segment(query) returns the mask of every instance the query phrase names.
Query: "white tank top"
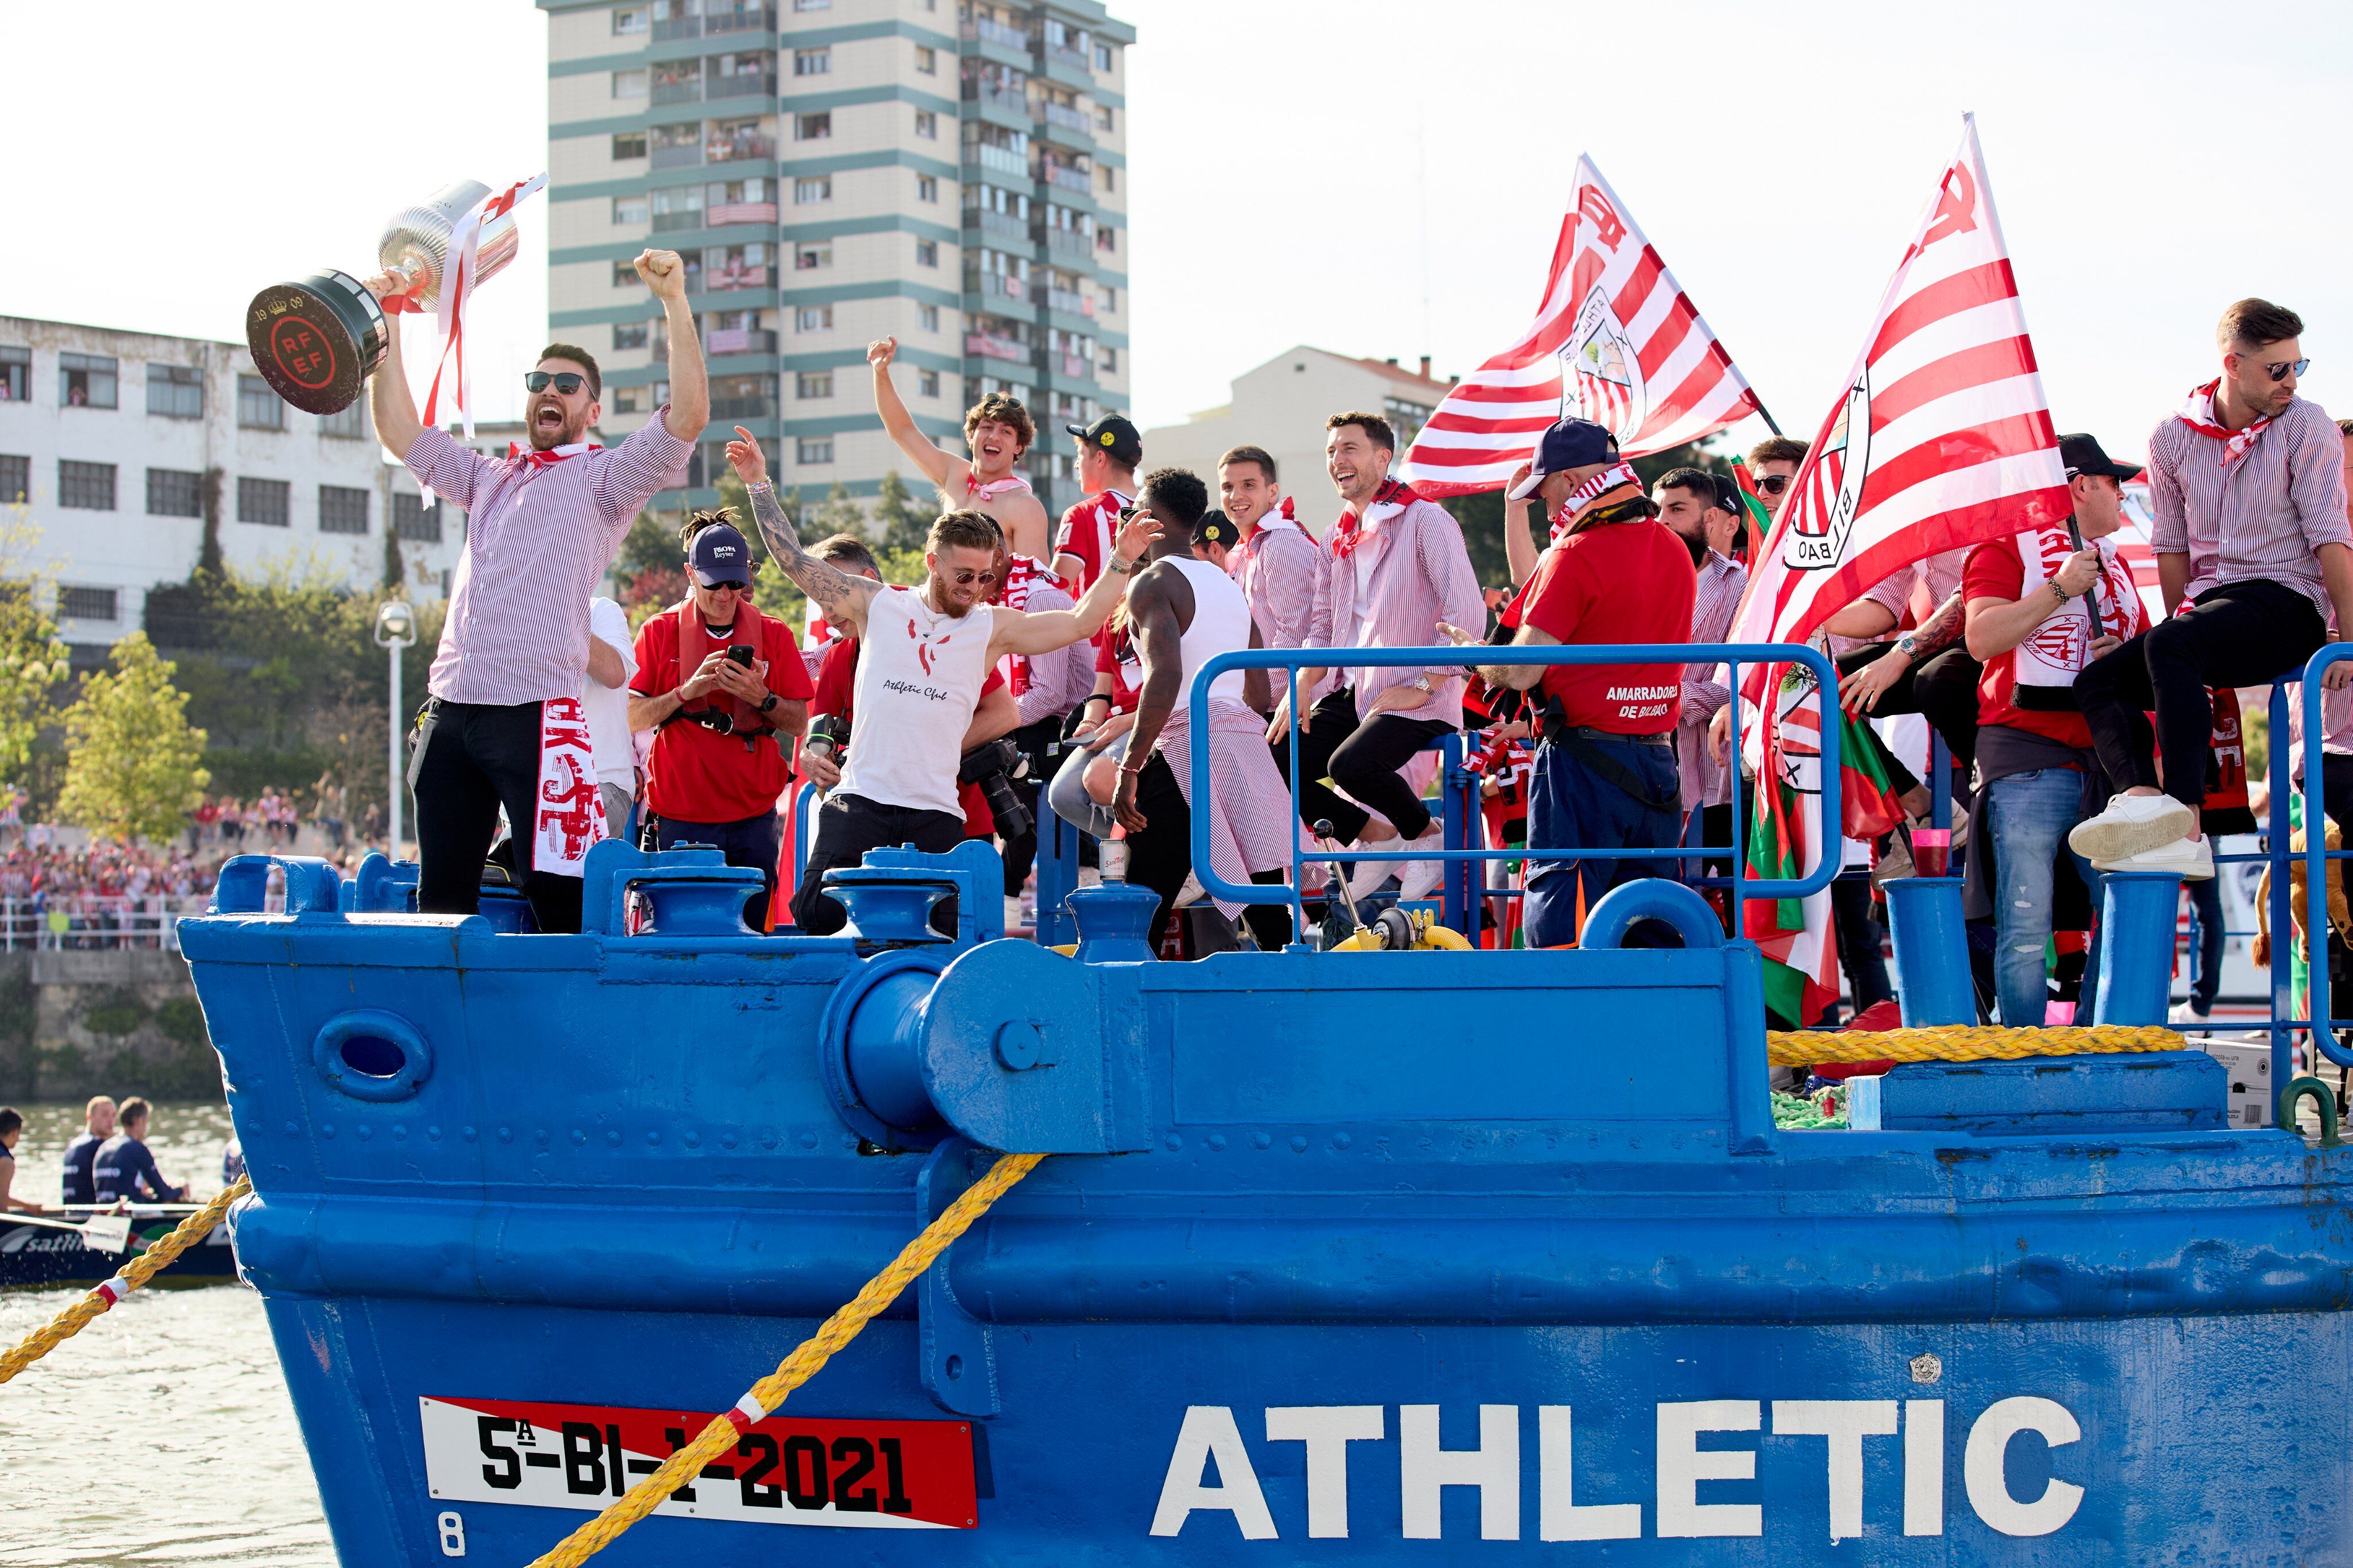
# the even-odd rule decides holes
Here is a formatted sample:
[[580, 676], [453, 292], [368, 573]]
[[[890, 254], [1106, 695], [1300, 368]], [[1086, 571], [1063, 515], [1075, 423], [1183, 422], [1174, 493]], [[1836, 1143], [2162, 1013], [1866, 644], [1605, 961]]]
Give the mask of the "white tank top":
[[853, 731], [839, 789], [873, 803], [962, 816], [955, 782], [962, 743], [987, 674], [993, 609], [982, 604], [959, 619], [931, 611], [920, 592], [885, 586], [870, 600], [852, 693]]
[[[1178, 710], [1188, 710], [1195, 678], [1199, 668], [1218, 654], [1249, 648], [1252, 625], [1249, 604], [1241, 589], [1224, 572], [1208, 563], [1174, 555], [1167, 560], [1183, 574], [1194, 591], [1194, 614], [1182, 636], [1179, 652], [1183, 680], [1177, 701]], [[1210, 700], [1243, 704], [1246, 672], [1236, 668], [1219, 675], [1211, 687]]]

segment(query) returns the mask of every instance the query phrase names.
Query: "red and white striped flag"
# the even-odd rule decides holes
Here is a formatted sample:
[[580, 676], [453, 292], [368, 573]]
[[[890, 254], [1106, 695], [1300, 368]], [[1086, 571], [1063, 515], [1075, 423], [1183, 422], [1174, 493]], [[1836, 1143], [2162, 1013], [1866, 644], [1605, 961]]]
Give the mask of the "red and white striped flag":
[[[2064, 473], [1971, 117], [1965, 117], [1964, 135], [1890, 283], [1846, 384], [1826, 419], [1752, 570], [1747, 594], [1727, 641], [1804, 642], [1831, 616], [1893, 573], [1930, 554], [2063, 521], [2071, 510]], [[1760, 700], [1767, 667], [1746, 671], [1748, 698]]]
[[1591, 162], [1581, 156], [1539, 310], [1521, 340], [1460, 383], [1444, 398], [1407, 453], [1400, 476], [1422, 495], [1440, 497], [1496, 490], [1530, 457], [1545, 427], [1565, 415], [1588, 418], [1611, 429], [1628, 458], [1665, 450], [1714, 434], [1757, 410], [1757, 400], [1719, 342]]

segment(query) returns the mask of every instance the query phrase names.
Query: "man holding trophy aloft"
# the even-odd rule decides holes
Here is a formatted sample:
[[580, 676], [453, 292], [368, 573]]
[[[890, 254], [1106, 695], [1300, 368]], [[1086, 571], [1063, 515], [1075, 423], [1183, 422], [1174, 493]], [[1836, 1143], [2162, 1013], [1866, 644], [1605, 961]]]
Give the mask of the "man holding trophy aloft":
[[[430, 699], [418, 720], [407, 773], [416, 800], [422, 912], [475, 913], [482, 868], [502, 805], [512, 830], [516, 869], [542, 931], [578, 931], [586, 847], [607, 834], [578, 695], [587, 663], [590, 600], [638, 511], [658, 490], [680, 485], [709, 411], [706, 374], [678, 254], [648, 249], [634, 266], [662, 304], [668, 324], [670, 400], [644, 426], [607, 451], [586, 439], [600, 413], [601, 376], [592, 354], [571, 344], [551, 344], [525, 377], [527, 447], [516, 443], [504, 459], [482, 456], [420, 420], [402, 362], [397, 331], [387, 331], [384, 363], [369, 379], [375, 425], [385, 447], [413, 471], [421, 486], [469, 514], [466, 542], [428, 682]], [[389, 268], [364, 284], [375, 301], [391, 301], [412, 283]]]

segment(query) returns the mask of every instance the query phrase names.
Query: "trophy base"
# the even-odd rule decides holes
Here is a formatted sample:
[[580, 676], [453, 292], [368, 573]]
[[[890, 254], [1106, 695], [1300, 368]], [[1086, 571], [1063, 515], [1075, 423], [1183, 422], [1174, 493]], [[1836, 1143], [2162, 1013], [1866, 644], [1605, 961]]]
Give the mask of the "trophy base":
[[323, 416], [340, 412], [357, 400], [365, 380], [386, 356], [389, 328], [379, 304], [364, 287], [345, 273], [330, 269], [302, 280], [269, 286], [253, 298], [248, 312], [248, 344], [257, 370], [283, 400], [304, 412]]

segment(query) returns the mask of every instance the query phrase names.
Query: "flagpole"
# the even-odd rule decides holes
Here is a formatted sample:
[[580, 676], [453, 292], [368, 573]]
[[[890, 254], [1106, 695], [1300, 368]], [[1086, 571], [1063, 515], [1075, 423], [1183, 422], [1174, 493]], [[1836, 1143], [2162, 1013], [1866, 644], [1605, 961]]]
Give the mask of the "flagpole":
[[1756, 412], [1765, 422], [1773, 437], [1779, 437], [1784, 434], [1760, 400], [1757, 400]]

